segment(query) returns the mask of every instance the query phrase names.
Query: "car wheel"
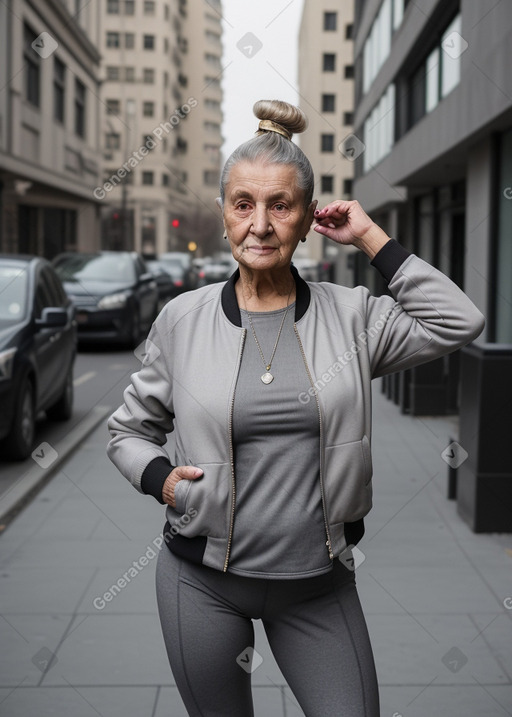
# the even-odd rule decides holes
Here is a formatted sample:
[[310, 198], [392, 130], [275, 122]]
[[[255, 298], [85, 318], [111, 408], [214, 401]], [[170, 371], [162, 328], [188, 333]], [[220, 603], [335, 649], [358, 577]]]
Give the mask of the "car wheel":
[[134, 309], [131, 322], [129, 343], [131, 348], [135, 348], [139, 345], [140, 341], [141, 332], [140, 315], [137, 309]]
[[73, 363], [68, 371], [63, 391], [57, 402], [46, 411], [47, 417], [52, 420], [61, 421], [65, 421], [70, 419], [72, 415], [74, 394], [73, 381]]
[[23, 381], [16, 405], [11, 431], [5, 440], [6, 454], [11, 458], [17, 460], [22, 460], [28, 457], [31, 453], [34, 439], [35, 427], [34, 388], [31, 379], [27, 377]]

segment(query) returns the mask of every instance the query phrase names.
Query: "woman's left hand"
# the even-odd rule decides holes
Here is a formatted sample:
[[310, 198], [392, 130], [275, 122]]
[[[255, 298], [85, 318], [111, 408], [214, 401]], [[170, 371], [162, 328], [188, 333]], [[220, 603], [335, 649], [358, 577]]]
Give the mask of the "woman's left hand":
[[358, 201], [335, 200], [327, 205], [322, 210], [316, 210], [314, 214], [314, 220], [316, 223], [313, 228], [318, 233], [326, 236], [337, 243], [348, 245], [354, 243], [354, 240], [363, 239], [365, 236], [375, 225], [369, 216], [363, 210]]

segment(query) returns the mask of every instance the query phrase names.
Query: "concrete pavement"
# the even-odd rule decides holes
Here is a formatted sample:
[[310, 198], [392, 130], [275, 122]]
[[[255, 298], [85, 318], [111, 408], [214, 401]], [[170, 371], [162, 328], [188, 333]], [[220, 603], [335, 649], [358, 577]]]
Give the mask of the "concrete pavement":
[[[139, 495], [117, 472], [105, 455], [107, 435], [104, 421], [59, 469], [51, 481], [0, 537], [0, 717], [65, 717], [142, 717], [182, 717], [186, 715], [169, 669], [158, 620], [154, 587], [155, 560], [151, 559], [109, 603], [95, 602], [151, 547], [164, 526], [163, 508], [150, 498]], [[437, 713], [451, 717], [501, 717], [512, 714], [512, 535], [474, 535], [458, 516], [454, 503], [445, 499], [447, 466], [441, 456], [455, 427], [450, 419], [405, 417], [381, 395], [379, 381], [374, 383], [374, 508], [366, 519], [366, 533], [361, 543], [356, 579], [375, 654], [380, 687], [382, 717], [429, 717]], [[256, 649], [264, 659], [253, 675], [255, 711], [259, 717], [296, 717], [302, 714], [273, 659], [260, 624], [256, 623]]]

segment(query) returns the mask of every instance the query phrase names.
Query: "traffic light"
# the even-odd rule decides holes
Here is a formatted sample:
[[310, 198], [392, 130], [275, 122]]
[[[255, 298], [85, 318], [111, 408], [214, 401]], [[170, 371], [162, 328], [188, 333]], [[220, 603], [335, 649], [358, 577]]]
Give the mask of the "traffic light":
[[180, 220], [175, 218], [171, 222], [172, 227], [174, 228], [178, 228], [180, 225]]
[[197, 247], [197, 245], [194, 241], [190, 241], [188, 244], [188, 249], [191, 253], [192, 252], [196, 251]]

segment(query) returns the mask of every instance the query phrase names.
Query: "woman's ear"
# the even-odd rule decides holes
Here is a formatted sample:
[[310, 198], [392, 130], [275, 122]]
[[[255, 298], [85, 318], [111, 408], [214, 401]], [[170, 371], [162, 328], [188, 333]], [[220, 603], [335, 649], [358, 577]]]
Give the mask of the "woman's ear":
[[217, 197], [214, 202], [218, 205], [217, 206], [222, 213], [223, 209], [223, 205], [221, 197]]

